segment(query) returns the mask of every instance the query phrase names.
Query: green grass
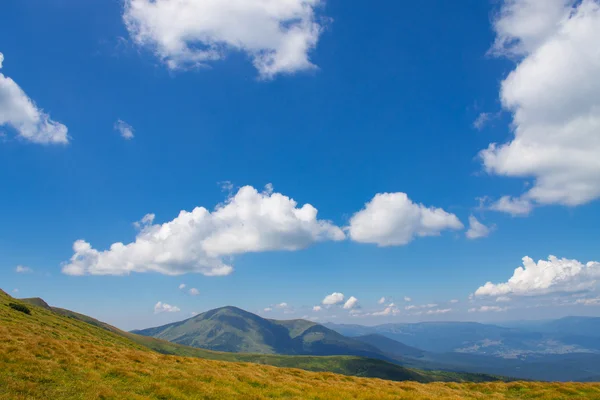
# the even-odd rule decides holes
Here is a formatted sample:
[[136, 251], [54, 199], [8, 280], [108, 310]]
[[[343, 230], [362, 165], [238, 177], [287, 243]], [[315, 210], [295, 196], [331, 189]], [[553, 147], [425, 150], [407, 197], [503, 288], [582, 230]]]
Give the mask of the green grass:
[[254, 399], [417, 399], [600, 399], [600, 384], [570, 383], [566, 384], [529, 382], [439, 383], [396, 382], [378, 379], [352, 377], [326, 372], [314, 372], [249, 363], [227, 362], [190, 357], [163, 355], [122, 335], [81, 320], [63, 315], [43, 307], [31, 305], [31, 316], [8, 307], [9, 302], [20, 303], [4, 293], [0, 293], [0, 399], [229, 399], [233, 398]]
[[[507, 380], [505, 378], [482, 374], [461, 373], [441, 371], [429, 371], [407, 368], [381, 360], [354, 356], [293, 356], [266, 354], [236, 353], [214, 351], [182, 345], [155, 338], [127, 332], [85, 315], [68, 310], [49, 306], [42, 300], [38, 298], [21, 300], [27, 303], [40, 306], [67, 317], [77, 319], [127, 338], [147, 348], [162, 354], [201, 358], [205, 359], [232, 362], [247, 362], [280, 367], [295, 368], [318, 372], [332, 372], [351, 376], [368, 377], [399, 381], [411, 380], [424, 383], [437, 381], [446, 382], [484, 382], [502, 380]], [[278, 321], [278, 323], [287, 324], [295, 337], [315, 324], [301, 320]]]

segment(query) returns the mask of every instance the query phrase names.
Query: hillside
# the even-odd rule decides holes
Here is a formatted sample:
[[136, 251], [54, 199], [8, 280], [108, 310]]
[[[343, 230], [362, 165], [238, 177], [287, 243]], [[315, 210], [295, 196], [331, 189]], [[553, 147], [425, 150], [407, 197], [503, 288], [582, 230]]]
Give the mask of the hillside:
[[9, 303], [26, 304], [0, 292], [0, 399], [216, 399], [237, 398], [260, 399], [272, 398], [305, 399], [375, 398], [380, 399], [514, 399], [526, 397], [541, 399], [579, 398], [584, 399], [600, 398], [599, 384], [492, 383], [438, 383], [394, 382], [382, 380], [351, 377], [329, 373], [318, 373], [246, 363], [233, 363], [184, 357], [162, 355], [113, 332], [42, 307], [30, 305], [31, 315], [9, 308]]
[[279, 321], [266, 319], [235, 307], [223, 307], [206, 312], [189, 319], [159, 327], [136, 331], [134, 333], [166, 340], [175, 343], [213, 350], [230, 352], [296, 355], [352, 355], [387, 359], [376, 347], [344, 336], [323, 326], [305, 320]]
[[402, 357], [420, 358], [425, 355], [425, 351], [399, 342], [378, 334], [367, 334], [369, 335], [357, 336], [354, 339], [370, 345], [376, 348], [386, 354]]
[[[174, 355], [232, 362], [247, 362], [282, 367], [296, 368], [318, 372], [332, 372], [351, 376], [370, 377], [398, 381], [410, 380], [420, 382], [487, 382], [501, 380], [505, 378], [476, 373], [460, 373], [444, 371], [417, 370], [376, 359], [352, 356], [293, 356], [265, 354], [219, 352], [172, 343], [167, 341], [124, 331], [88, 316], [68, 310], [49, 306], [46, 302], [38, 298], [20, 299], [20, 302], [40, 306], [63, 316], [81, 321], [111, 332], [128, 339], [144, 347], [165, 355]], [[298, 336], [315, 324], [301, 320], [279, 321], [284, 325], [290, 327], [294, 335]]]

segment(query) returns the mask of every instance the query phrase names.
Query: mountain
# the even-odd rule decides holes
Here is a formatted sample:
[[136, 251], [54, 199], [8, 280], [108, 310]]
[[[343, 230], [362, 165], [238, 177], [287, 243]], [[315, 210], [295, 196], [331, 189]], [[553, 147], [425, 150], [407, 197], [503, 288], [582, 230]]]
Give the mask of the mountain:
[[370, 327], [358, 327], [354, 325], [346, 325], [326, 324], [326, 326], [342, 334], [353, 337], [368, 334], [378, 334], [416, 348], [435, 353], [456, 352], [507, 358], [519, 358], [535, 355], [577, 353], [600, 353], [600, 340], [596, 329], [600, 329], [600, 319], [575, 317], [540, 323], [532, 322], [530, 326], [521, 321], [512, 327], [468, 322], [439, 322], [388, 324]]
[[387, 360], [387, 356], [383, 355], [378, 349], [366, 343], [346, 337], [321, 325], [309, 321], [301, 320], [282, 321], [266, 319], [235, 307], [223, 307], [206, 312], [186, 320], [158, 327], [135, 331], [133, 333], [157, 338], [184, 345], [218, 351], [246, 353], [297, 355], [350, 355], [376, 358]]
[[411, 358], [422, 358], [427, 353], [420, 349], [406, 345], [406, 344], [399, 342], [382, 335], [376, 334], [369, 334], [366, 335], [354, 337], [354, 339], [370, 345], [376, 348], [385, 354], [387, 354], [402, 358], [410, 357]]
[[[520, 393], [526, 393], [527, 397], [540, 399], [561, 398], [575, 394], [583, 398], [600, 398], [600, 384], [550, 384], [521, 382], [509, 383], [497, 382], [484, 384], [464, 383], [425, 385], [414, 382], [394, 382], [285, 368], [279, 368], [251, 363], [225, 362], [195, 357], [164, 355], [141, 343], [150, 343], [166, 352], [176, 349], [183, 352], [222, 355], [228, 357], [239, 355], [230, 353], [217, 353], [170, 343], [124, 332], [87, 316], [33, 302], [23, 302], [0, 291], [0, 399], [168, 399], [281, 398], [334, 400], [342, 398], [363, 399], [398, 399], [493, 398], [501, 400], [517, 398]], [[416, 380], [452, 380], [443, 372], [432, 373], [406, 369], [383, 361], [363, 359], [358, 357], [323, 357], [248, 355], [252, 357], [272, 357], [304, 363], [319, 362], [324, 369], [331, 365], [353, 365], [356, 372], [368, 374], [375, 368], [380, 372], [394, 376], [399, 370]]]
[[[600, 340], [592, 335], [596, 335], [595, 324], [597, 319], [573, 317], [554, 321], [533, 322], [529, 325], [520, 321], [517, 327], [503, 327], [485, 324], [454, 322], [406, 324], [388, 324], [370, 327], [351, 325], [326, 324], [340, 333], [354, 336], [358, 341], [368, 331], [368, 343], [389, 355], [394, 353], [394, 347], [415, 346], [424, 349], [421, 355], [417, 357], [403, 354], [402, 365], [416, 368], [437, 369], [508, 376], [523, 379], [557, 381], [589, 381], [600, 375], [600, 353], [596, 350], [600, 345]], [[581, 332], [589, 336], [570, 334], [574, 332]]]
[[[68, 310], [50, 306], [40, 298], [19, 299], [20, 302], [43, 308], [63, 317], [73, 320], [77, 320], [128, 339], [134, 343], [143, 347], [162, 354], [231, 362], [246, 362], [281, 367], [294, 368], [318, 372], [331, 372], [350, 376], [369, 377], [397, 381], [408, 380], [422, 382], [483, 382], [505, 380], [505, 378], [476, 373], [461, 373], [445, 371], [424, 371], [407, 368], [381, 360], [355, 356], [300, 356], [265, 354], [237, 353], [212, 351], [183, 345], [124, 331], [88, 316]], [[276, 321], [290, 329], [294, 336], [298, 336], [307, 329], [316, 324], [301, 319], [291, 321]]]

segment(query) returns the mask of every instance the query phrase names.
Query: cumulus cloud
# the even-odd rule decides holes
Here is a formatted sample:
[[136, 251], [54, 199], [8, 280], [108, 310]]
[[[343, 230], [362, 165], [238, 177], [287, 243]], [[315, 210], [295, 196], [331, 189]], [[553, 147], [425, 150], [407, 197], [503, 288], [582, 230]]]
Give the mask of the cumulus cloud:
[[[37, 107], [35, 103], [31, 100], [16, 82], [10, 78], [0, 73], [0, 126], [9, 126], [15, 130], [20, 138], [34, 143], [43, 144], [66, 144], [69, 142], [68, 137], [68, 130], [66, 126], [60, 123], [53, 121], [50, 116]], [[3, 67], [4, 55], [0, 52], [0, 69]]]
[[29, 273], [33, 272], [31, 268], [22, 265], [18, 265], [15, 270], [15, 272], [20, 273]]
[[559, 259], [554, 256], [550, 256], [547, 261], [543, 260], [536, 262], [528, 257], [523, 257], [523, 266], [516, 268], [513, 275], [507, 282], [495, 284], [488, 282], [483, 286], [479, 287], [475, 293], [476, 296], [500, 296], [515, 295], [524, 296], [543, 295], [553, 293], [564, 293], [591, 290], [596, 287], [596, 280], [600, 278], [600, 262], [590, 262], [583, 264], [576, 260], [570, 260], [565, 258]]
[[262, 311], [267, 312], [271, 312], [272, 310], [272, 308], [271, 307], [267, 307]]
[[245, 253], [272, 251], [293, 251], [305, 248], [317, 242], [329, 240], [342, 240], [346, 237], [341, 229], [329, 222], [317, 219], [317, 209], [308, 203], [300, 208], [292, 198], [270, 191], [260, 192], [250, 186], [245, 186], [211, 212], [202, 206], [190, 211], [181, 211], [176, 218], [163, 224], [148, 223], [142, 227], [134, 242], [127, 244], [113, 243], [108, 250], [98, 251], [84, 240], [77, 240], [73, 246], [74, 254], [62, 270], [67, 275], [125, 275], [134, 272], [155, 272], [170, 275], [178, 275], [188, 273], [201, 273], [208, 276], [229, 275], [234, 269], [229, 263], [232, 256]]
[[179, 285], [179, 289], [181, 290], [185, 289], [186, 285], [187, 284], [183, 284], [183, 283]]
[[133, 127], [124, 121], [119, 119], [115, 124], [114, 127], [115, 131], [116, 130], [120, 133], [121, 137], [127, 140], [130, 140], [134, 138], [134, 131]]
[[368, 315], [375, 316], [395, 316], [399, 314], [400, 314], [400, 310], [395, 306], [393, 305], [389, 305], [391, 306], [388, 306], [384, 309], [382, 311], [374, 312]]
[[322, 310], [322, 307], [317, 305], [318, 306], [314, 306], [313, 309], [313, 311], [318, 312]]
[[343, 307], [345, 309], [352, 309], [358, 306], [358, 299], [353, 296], [351, 296], [345, 303]]
[[514, 177], [533, 178], [534, 182], [530, 189], [516, 199], [526, 202], [575, 206], [589, 202], [600, 197], [600, 134], [600, 79], [600, 53], [597, 49], [600, 35], [600, 3], [596, 0], [504, 0], [500, 13], [494, 24], [496, 39], [491, 53], [518, 59], [517, 65], [502, 83], [500, 96], [503, 108], [512, 113], [514, 132], [513, 140], [503, 144], [492, 143], [480, 155], [486, 171], [492, 174]]
[[336, 292], [333, 293], [325, 297], [322, 302], [323, 305], [334, 305], [339, 304], [343, 302], [345, 298], [344, 294]]
[[405, 193], [383, 193], [377, 195], [360, 211], [353, 215], [347, 228], [351, 239], [357, 242], [366, 243], [374, 243], [381, 247], [406, 245], [416, 237], [440, 235], [442, 231], [449, 229], [462, 229], [463, 225], [456, 216], [438, 208], [428, 208], [421, 204], [414, 204]]
[[477, 218], [472, 215], [469, 218], [469, 228], [465, 235], [469, 239], [475, 239], [487, 237], [490, 233], [491, 229], [483, 224], [477, 220]]
[[189, 294], [193, 296], [196, 296], [200, 294], [199, 290], [196, 288], [193, 288], [189, 289]]
[[378, 304], [384, 304], [386, 302], [386, 298], [385, 297], [381, 297], [378, 301]]
[[243, 52], [250, 58], [262, 78], [270, 78], [278, 74], [287, 74], [316, 68], [309, 58], [309, 53], [315, 48], [322, 30], [315, 11], [322, 4], [322, 0], [289, 0], [283, 1], [255, 0], [125, 0], [124, 22], [132, 38], [138, 45], [150, 47], [161, 60], [171, 69], [200, 66], [223, 59], [229, 51]]
[[523, 198], [515, 198], [508, 196], [503, 196], [498, 200], [492, 204], [491, 203], [490, 209], [494, 211], [504, 212], [513, 216], [525, 216], [529, 215], [533, 208], [533, 204], [530, 200]]
[[179, 312], [180, 310], [178, 307], [169, 305], [170, 304], [163, 303], [159, 301], [154, 307], [154, 313], [157, 314], [166, 312], [170, 313]]
[[278, 304], [275, 306], [278, 308], [288, 308], [288, 304], [285, 302], [283, 302]]
[[478, 308], [472, 308], [468, 310], [469, 313], [480, 312], [500, 312], [505, 311], [508, 309], [506, 307], [492, 306], [482, 306]]

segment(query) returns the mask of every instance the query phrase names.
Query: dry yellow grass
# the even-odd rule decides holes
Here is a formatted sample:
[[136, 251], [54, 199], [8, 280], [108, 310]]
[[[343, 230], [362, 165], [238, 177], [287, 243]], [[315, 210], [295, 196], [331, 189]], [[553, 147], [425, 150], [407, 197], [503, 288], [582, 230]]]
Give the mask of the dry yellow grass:
[[161, 355], [139, 346], [125, 338], [73, 319], [62, 317], [42, 308], [32, 307], [32, 316], [11, 309], [7, 306], [9, 297], [0, 292], [0, 399], [266, 399], [276, 398], [297, 399], [523, 399], [600, 399], [600, 384], [555, 383], [487, 383], [479, 384], [437, 383], [425, 384], [350, 377], [328, 373], [318, 373], [243, 363], [234, 363]]

